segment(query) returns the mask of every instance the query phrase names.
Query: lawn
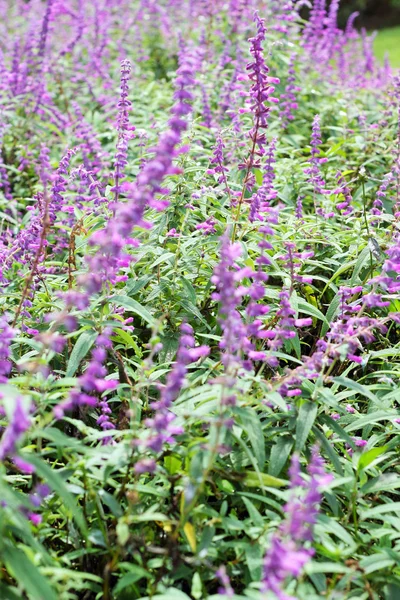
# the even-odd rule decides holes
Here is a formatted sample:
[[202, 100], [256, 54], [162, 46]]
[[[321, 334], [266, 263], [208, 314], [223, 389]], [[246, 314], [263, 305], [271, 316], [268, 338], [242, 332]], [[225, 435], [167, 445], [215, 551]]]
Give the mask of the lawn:
[[400, 67], [400, 27], [393, 27], [380, 31], [375, 40], [375, 53], [379, 60], [383, 60], [386, 53], [388, 53], [391, 61], [392, 66], [396, 68]]

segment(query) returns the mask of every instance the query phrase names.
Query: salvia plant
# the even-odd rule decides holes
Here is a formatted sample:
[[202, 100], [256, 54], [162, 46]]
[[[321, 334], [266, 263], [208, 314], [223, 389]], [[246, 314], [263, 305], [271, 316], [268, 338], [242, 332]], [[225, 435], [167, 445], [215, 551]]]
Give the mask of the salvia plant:
[[256, 600], [395, 600], [400, 598], [400, 452], [400, 76], [375, 60], [372, 36], [359, 28], [355, 13], [343, 29], [338, 28], [339, 0], [50, 0], [0, 0], [0, 288], [0, 600], [195, 600], [224, 598]]

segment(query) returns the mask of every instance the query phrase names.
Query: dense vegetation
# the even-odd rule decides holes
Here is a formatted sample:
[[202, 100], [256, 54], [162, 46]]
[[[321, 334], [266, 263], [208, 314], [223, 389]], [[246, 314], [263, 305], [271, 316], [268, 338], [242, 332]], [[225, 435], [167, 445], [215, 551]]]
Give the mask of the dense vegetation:
[[358, 32], [352, 17], [344, 31], [337, 28], [338, 2], [315, 1], [307, 22], [299, 14], [301, 2], [278, 0], [29, 0], [1, 0], [0, 241], [1, 281], [0, 358], [0, 600], [89, 600], [245, 598], [255, 600], [394, 600], [400, 598], [399, 440], [400, 310], [400, 77], [373, 58], [373, 38]]

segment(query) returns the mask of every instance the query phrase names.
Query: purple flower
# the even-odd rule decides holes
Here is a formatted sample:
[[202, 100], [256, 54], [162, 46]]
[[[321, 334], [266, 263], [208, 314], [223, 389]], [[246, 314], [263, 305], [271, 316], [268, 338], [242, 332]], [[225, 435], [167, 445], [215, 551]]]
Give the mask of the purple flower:
[[115, 195], [115, 202], [118, 202], [119, 196], [121, 189], [120, 184], [124, 174], [124, 170], [127, 163], [128, 142], [132, 137], [135, 128], [129, 124], [129, 111], [131, 108], [131, 103], [128, 98], [129, 92], [128, 82], [131, 71], [131, 65], [128, 59], [121, 62], [121, 89], [120, 98], [118, 104], [118, 115], [117, 124], [118, 138], [115, 157], [115, 172], [114, 176], [115, 184], [112, 190]]
[[311, 166], [303, 170], [309, 176], [307, 181], [313, 189], [314, 197], [314, 202], [316, 202], [315, 195], [328, 193], [325, 187], [326, 184], [321, 173], [321, 164], [327, 161], [319, 156], [321, 152], [319, 147], [322, 142], [321, 138], [320, 121], [319, 115], [315, 115], [313, 122], [311, 141], [311, 156], [310, 160]]
[[249, 99], [249, 111], [251, 111], [254, 117], [253, 126], [249, 133], [252, 144], [250, 155], [246, 164], [239, 165], [246, 170], [245, 181], [245, 186], [250, 190], [254, 184], [254, 177], [251, 169], [260, 167], [260, 162], [255, 156], [262, 156], [265, 152], [265, 147], [267, 143], [266, 136], [264, 132], [268, 126], [268, 116], [271, 109], [267, 104], [269, 102], [275, 103], [279, 101], [272, 95], [275, 89], [273, 85], [279, 83], [279, 79], [274, 77], [269, 77], [269, 69], [265, 62], [263, 54], [263, 43], [265, 40], [266, 29], [264, 24], [264, 20], [259, 17], [256, 11], [254, 15], [254, 20], [257, 26], [257, 35], [250, 39], [250, 51], [253, 57], [253, 61], [248, 64], [246, 68], [249, 73], [249, 79], [253, 82], [250, 90]]
[[120, 268], [129, 264], [133, 257], [123, 252], [127, 245], [137, 245], [137, 241], [131, 238], [133, 228], [137, 225], [148, 229], [149, 225], [143, 218], [146, 208], [150, 206], [160, 211], [168, 205], [168, 201], [158, 199], [159, 194], [167, 195], [168, 190], [161, 186], [166, 176], [179, 173], [173, 162], [179, 153], [177, 148], [187, 127], [186, 117], [192, 111], [190, 102], [193, 97], [190, 90], [195, 84], [193, 65], [197, 62], [190, 52], [183, 48], [180, 54], [180, 62], [175, 83], [176, 90], [174, 94], [175, 103], [171, 111], [172, 115], [169, 121], [169, 129], [161, 136], [157, 146], [153, 149], [154, 157], [146, 162], [133, 183], [124, 182], [120, 189], [126, 196], [125, 202], [115, 202], [113, 207], [115, 216], [109, 220], [105, 228], [92, 235], [90, 242], [92, 246], [97, 246], [95, 254], [86, 258], [89, 269], [88, 273], [80, 277], [79, 281], [90, 295], [100, 291], [104, 283], [113, 284], [117, 282]]
[[29, 416], [29, 412], [25, 408], [21, 398], [17, 397], [15, 401], [15, 406], [11, 420], [0, 441], [0, 460], [4, 460], [8, 456], [12, 456], [16, 451], [18, 443], [31, 424], [31, 420]]
[[312, 541], [313, 527], [315, 525], [322, 496], [322, 489], [332, 481], [333, 477], [325, 472], [324, 465], [317, 448], [313, 448], [311, 461], [307, 469], [310, 479], [307, 483], [302, 477], [298, 457], [293, 457], [290, 471], [291, 495], [288, 502], [284, 508], [285, 518], [278, 530], [272, 537], [271, 544], [264, 558], [262, 586], [262, 592], [273, 592], [281, 600], [293, 600], [282, 591], [285, 580], [289, 577], [298, 578], [305, 565], [314, 554], [314, 549], [303, 544]]
[[161, 389], [160, 398], [158, 401], [151, 403], [150, 407], [155, 411], [154, 418], [146, 419], [145, 424], [149, 428], [150, 433], [146, 441], [146, 446], [156, 452], [160, 452], [165, 443], [173, 443], [174, 437], [183, 431], [181, 427], [174, 424], [175, 416], [170, 410], [173, 403], [177, 398], [184, 385], [187, 371], [187, 365], [200, 359], [207, 356], [210, 349], [206, 346], [195, 347], [195, 342], [193, 328], [187, 323], [181, 324], [181, 336], [175, 364], [167, 377], [165, 386]]
[[287, 128], [290, 122], [294, 121], [294, 112], [298, 109], [297, 94], [301, 89], [296, 83], [296, 78], [295, 63], [297, 56], [294, 52], [290, 58], [287, 81], [284, 93], [281, 95], [280, 104], [280, 110], [281, 108], [280, 117], [284, 128]]
[[10, 345], [12, 340], [16, 334], [16, 332], [9, 324], [6, 318], [4, 316], [0, 318], [0, 383], [6, 383], [12, 367], [10, 359], [11, 352], [10, 349]]
[[226, 568], [223, 564], [216, 572], [215, 574], [223, 586], [218, 590], [218, 594], [231, 598], [234, 596], [234, 591], [231, 585], [229, 576], [228, 576]]

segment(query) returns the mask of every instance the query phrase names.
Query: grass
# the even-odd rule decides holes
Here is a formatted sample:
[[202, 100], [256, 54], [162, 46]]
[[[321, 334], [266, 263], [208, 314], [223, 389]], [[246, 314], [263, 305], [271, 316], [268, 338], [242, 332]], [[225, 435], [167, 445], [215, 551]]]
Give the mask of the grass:
[[378, 59], [383, 61], [385, 54], [388, 53], [391, 63], [394, 68], [400, 67], [400, 27], [395, 27], [382, 30], [378, 34], [375, 41], [375, 52]]

